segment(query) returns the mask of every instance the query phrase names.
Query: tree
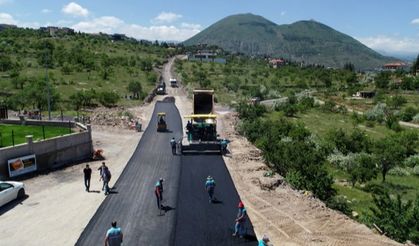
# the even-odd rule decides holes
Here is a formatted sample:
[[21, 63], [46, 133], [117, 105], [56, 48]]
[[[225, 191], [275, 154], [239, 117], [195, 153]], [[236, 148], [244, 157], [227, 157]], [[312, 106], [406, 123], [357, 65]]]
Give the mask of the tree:
[[411, 106], [407, 107], [403, 110], [402, 111], [400, 119], [407, 122], [412, 121], [413, 117], [418, 113], [419, 113], [419, 110]]
[[390, 107], [394, 109], [398, 109], [402, 106], [407, 103], [407, 102], [406, 98], [400, 95], [396, 95], [394, 96], [388, 97], [386, 101], [386, 104]]
[[146, 58], [141, 60], [140, 63], [140, 68], [142, 71], [149, 72], [152, 70], [153, 66], [152, 61], [150, 57], [148, 57]]
[[79, 116], [79, 112], [80, 110], [83, 106], [84, 101], [84, 97], [83, 92], [80, 92], [80, 91], [73, 94], [69, 97], [70, 101], [71, 104], [74, 109], [75, 111], [76, 109], [77, 117], [78, 118]]
[[[42, 110], [47, 108], [48, 104], [48, 95], [50, 93], [50, 97], [51, 109], [54, 109], [59, 102], [60, 100], [60, 96], [58, 92], [57, 92], [55, 88], [47, 84], [47, 82], [42, 78], [39, 79], [35, 79], [30, 82], [30, 85], [24, 88], [24, 93], [27, 98], [28, 96], [29, 103], [33, 104], [37, 109]], [[50, 92], [48, 94], [48, 89]]]
[[353, 64], [349, 62], [347, 63], [345, 63], [344, 66], [344, 70], [349, 70], [347, 71], [353, 72], [355, 71], [355, 67], [354, 64]]
[[415, 75], [416, 75], [416, 74], [419, 69], [419, 55], [418, 55], [415, 61], [412, 66], [411, 71], [412, 69], [412, 74]]
[[380, 88], [385, 89], [387, 88], [390, 82], [390, 75], [392, 75], [388, 72], [381, 72], [375, 77], [375, 81], [376, 87]]
[[133, 93], [133, 98], [135, 98], [139, 99], [140, 97], [140, 95], [142, 91], [142, 87], [140, 82], [136, 81], [131, 81], [128, 86], [127, 89], [129, 92]]
[[418, 206], [419, 198], [416, 198], [416, 204], [414, 207], [412, 201], [404, 202], [398, 193], [396, 199], [392, 199], [388, 193], [385, 193], [380, 195], [373, 195], [373, 199], [375, 206], [370, 208], [372, 212], [372, 220], [388, 235], [392, 238], [400, 242], [404, 242], [412, 237], [414, 241], [418, 242], [418, 221], [419, 215], [417, 210]]
[[376, 177], [377, 173], [376, 165], [374, 159], [371, 155], [364, 153], [359, 153], [357, 154], [350, 154], [346, 161], [344, 161], [345, 171], [349, 174], [352, 187], [358, 182], [364, 183]]
[[43, 67], [53, 68], [54, 66], [54, 53], [55, 47], [53, 42], [49, 40], [42, 40], [38, 45], [38, 55], [37, 53], [38, 59], [38, 63]]
[[13, 63], [11, 57], [7, 55], [0, 53], [0, 72], [4, 72], [12, 69], [13, 67]]
[[400, 145], [394, 136], [389, 136], [376, 142], [374, 152], [377, 157], [378, 163], [381, 170], [382, 176], [382, 182], [385, 182], [385, 178], [389, 170], [402, 162], [406, 151], [405, 147]]
[[115, 92], [102, 92], [98, 94], [98, 99], [101, 104], [106, 107], [111, 107], [115, 105], [119, 100], [119, 95]]

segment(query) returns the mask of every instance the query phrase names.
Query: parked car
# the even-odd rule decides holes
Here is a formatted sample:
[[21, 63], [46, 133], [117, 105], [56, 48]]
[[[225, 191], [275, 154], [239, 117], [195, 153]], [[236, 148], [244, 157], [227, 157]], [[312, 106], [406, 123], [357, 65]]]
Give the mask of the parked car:
[[25, 195], [25, 188], [23, 183], [11, 181], [0, 181], [0, 207], [16, 199], [20, 199], [24, 197]]

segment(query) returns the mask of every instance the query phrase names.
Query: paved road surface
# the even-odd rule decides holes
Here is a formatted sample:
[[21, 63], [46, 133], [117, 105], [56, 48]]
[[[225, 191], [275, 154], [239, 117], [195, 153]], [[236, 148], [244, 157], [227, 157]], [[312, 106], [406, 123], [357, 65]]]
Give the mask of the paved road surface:
[[[180, 156], [172, 156], [169, 142], [172, 135], [180, 139], [182, 127], [179, 114], [173, 103], [167, 103], [157, 102], [152, 119], [137, 148], [115, 185], [115, 194], [110, 194], [104, 201], [81, 235], [76, 245], [99, 245], [103, 243], [105, 234], [112, 220], [117, 220], [125, 235], [124, 245], [170, 245], [175, 221], [175, 210], [168, 211], [164, 216], [159, 216], [154, 191], [154, 185], [161, 176], [165, 179], [163, 202], [168, 206], [175, 207], [179, 180], [180, 164]], [[173, 133], [156, 133], [156, 112], [167, 112], [168, 129]]]
[[[110, 226], [111, 220], [117, 220], [124, 233], [124, 245], [183, 245], [256, 245], [257, 242], [231, 237], [239, 197], [221, 156], [196, 155], [192, 156], [172, 156], [169, 141], [172, 136], [180, 139], [182, 132], [181, 119], [175, 105], [171, 103], [157, 102], [152, 119], [135, 152], [115, 185], [115, 193], [108, 196], [102, 204], [81, 235], [76, 245], [98, 245], [103, 243], [105, 233]], [[172, 210], [167, 211], [163, 216], [159, 216], [154, 193], [154, 185], [160, 176], [165, 178], [164, 195], [164, 205], [170, 206]], [[210, 204], [204, 187], [204, 181], [208, 174], [214, 176], [217, 183], [216, 196], [222, 203]], [[157, 112], [166, 112], [168, 125], [171, 133], [157, 133], [153, 122], [158, 122], [155, 116]], [[254, 235], [251, 225], [248, 223], [248, 234]]]
[[[182, 159], [182, 165], [180, 189], [180, 193], [178, 198], [175, 240], [174, 245], [255, 245], [254, 233], [251, 224], [248, 220], [246, 226], [248, 236], [243, 239], [232, 237], [235, 219], [238, 212], [237, 206], [239, 201], [239, 197], [229, 173], [221, 156], [217, 155], [185, 155], [181, 157]], [[208, 196], [205, 190], [204, 184], [208, 175], [210, 175], [214, 178], [216, 183], [215, 196], [218, 202], [210, 205]]]

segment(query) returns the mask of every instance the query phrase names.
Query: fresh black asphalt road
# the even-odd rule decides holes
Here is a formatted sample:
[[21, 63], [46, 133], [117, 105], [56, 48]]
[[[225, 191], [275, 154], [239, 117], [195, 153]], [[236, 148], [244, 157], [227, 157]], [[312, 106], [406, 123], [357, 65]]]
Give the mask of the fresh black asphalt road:
[[[158, 246], [177, 245], [256, 245], [255, 241], [231, 237], [237, 211], [238, 195], [224, 162], [220, 156], [197, 155], [189, 156], [172, 155], [169, 141], [173, 137], [179, 140], [182, 136], [182, 122], [178, 111], [173, 102], [157, 102], [149, 126], [144, 133], [134, 153], [114, 186], [113, 191], [103, 202], [82, 233], [75, 245], [103, 245], [106, 231], [110, 228], [110, 223], [116, 219], [124, 234], [124, 245], [153, 245]], [[209, 175], [213, 176], [216, 180], [217, 185], [215, 194], [220, 203], [210, 204], [204, 187], [205, 178]], [[165, 179], [164, 185], [163, 202], [167, 211], [160, 214], [154, 193], [154, 187], [160, 176]], [[157, 133], [156, 128], [157, 120], [156, 116], [158, 112], [166, 112], [166, 119], [169, 131], [164, 133]], [[254, 235], [250, 222], [248, 222], [247, 231], [250, 235]]]
[[[221, 155], [183, 155], [182, 160], [181, 181], [180, 185], [177, 208], [177, 215], [175, 239], [175, 245], [255, 245], [253, 229], [251, 224], [248, 220], [245, 225], [247, 236], [243, 239], [236, 237], [232, 237], [235, 219], [238, 211], [239, 196]], [[209, 203], [209, 198], [204, 185], [208, 175], [212, 176], [216, 182], [216, 186], [214, 195], [216, 199], [216, 203]]]

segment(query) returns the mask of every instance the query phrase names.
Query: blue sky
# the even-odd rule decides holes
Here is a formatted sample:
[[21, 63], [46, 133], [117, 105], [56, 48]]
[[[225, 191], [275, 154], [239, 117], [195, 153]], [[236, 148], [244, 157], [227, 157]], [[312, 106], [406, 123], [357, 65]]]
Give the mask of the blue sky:
[[349, 1], [331, 0], [214, 0], [207, 1], [191, 0], [178, 0], [174, 1], [162, 0], [78, 0], [74, 1], [52, 0], [0, 0], [0, 23], [5, 23], [28, 27], [36, 27], [49, 25], [70, 27], [85, 32], [91, 32], [124, 33], [139, 39], [162, 40], [172, 40], [183, 41], [217, 21], [229, 15], [241, 13], [251, 13], [260, 15], [278, 24], [288, 24], [301, 20], [313, 19], [328, 25], [337, 30], [352, 36], [373, 49], [390, 54], [419, 54], [419, 0], [402, 0], [398, 1], [382, 0], [353, 0]]

